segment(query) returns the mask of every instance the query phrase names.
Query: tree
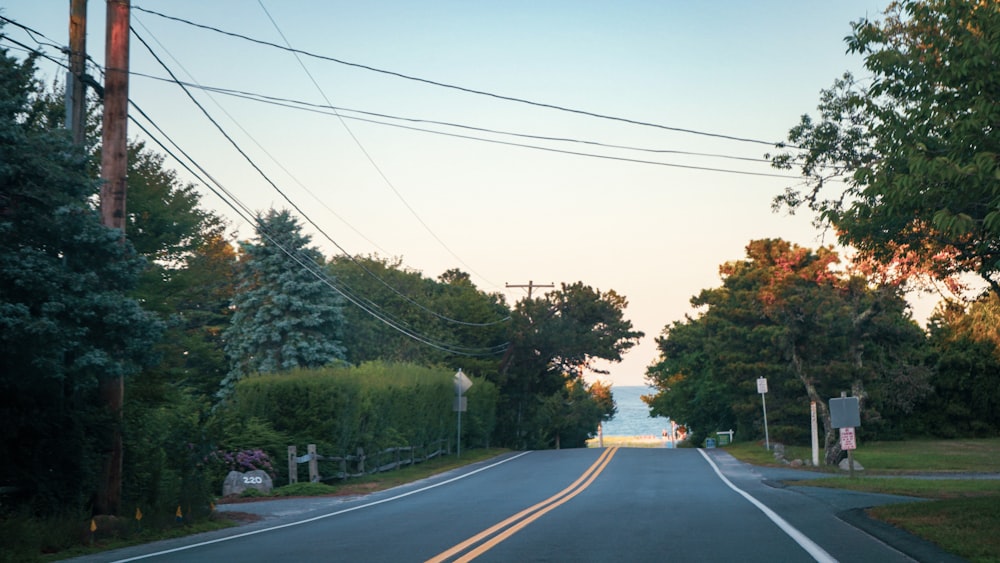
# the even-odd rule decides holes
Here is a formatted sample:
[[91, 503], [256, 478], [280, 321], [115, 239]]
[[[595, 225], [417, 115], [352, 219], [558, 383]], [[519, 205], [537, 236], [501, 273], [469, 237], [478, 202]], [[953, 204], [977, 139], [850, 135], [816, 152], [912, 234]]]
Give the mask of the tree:
[[308, 245], [310, 238], [302, 233], [298, 221], [287, 211], [271, 211], [257, 217], [257, 242], [244, 243], [237, 280], [231, 323], [224, 333], [225, 349], [232, 364], [218, 396], [227, 397], [236, 381], [249, 374], [284, 371], [299, 367], [318, 367], [345, 358], [345, 351], [340, 339], [343, 330], [342, 301], [324, 270], [324, 261], [321, 253]]
[[[160, 331], [157, 320], [126, 294], [134, 288], [144, 263], [128, 242], [122, 243], [120, 232], [103, 227], [93, 205], [98, 183], [87, 172], [92, 165], [83, 149], [72, 145], [67, 131], [50, 128], [40, 86], [34, 79], [33, 59], [18, 64], [4, 51], [0, 53], [0, 257], [0, 354], [5, 366], [0, 372], [0, 418], [5, 430], [0, 453], [6, 461], [0, 479], [4, 486], [15, 486], [40, 515], [84, 509], [95, 489], [102, 455], [111, 445], [101, 440], [118, 421], [102, 408], [96, 392], [102, 379], [131, 377], [153, 359], [148, 351]], [[25, 452], [45, 452], [44, 456], [25, 455]]]
[[[362, 257], [337, 256], [330, 261], [328, 268], [342, 286], [360, 302], [360, 306], [345, 306], [345, 324], [350, 327], [344, 338], [348, 359], [353, 365], [376, 360], [395, 362], [414, 362], [426, 365], [448, 365], [481, 375], [496, 371], [497, 357], [489, 352], [500, 347], [504, 341], [510, 312], [501, 294], [486, 294], [477, 289], [467, 274], [455, 269], [447, 271], [436, 280], [424, 277], [421, 272], [405, 268], [399, 259], [390, 260], [376, 256]], [[390, 326], [387, 321], [403, 327], [410, 335]], [[413, 338], [410, 334], [419, 335], [422, 339]]]
[[928, 433], [949, 438], [960, 436], [996, 436], [1000, 431], [1000, 389], [997, 385], [997, 375], [1000, 371], [1000, 297], [995, 295], [986, 296], [965, 307], [952, 304], [944, 306], [932, 317], [929, 327], [933, 355], [932, 359], [937, 368], [931, 381], [934, 390], [921, 409], [924, 430]]
[[833, 269], [839, 258], [829, 247], [814, 252], [780, 240], [760, 240], [749, 243], [746, 259], [722, 265], [723, 286], [702, 292], [691, 304], [704, 309], [700, 316], [670, 326], [658, 342], [662, 357], [647, 370], [647, 379], [660, 392], [648, 400], [654, 413], [685, 421], [697, 438], [720, 427], [735, 426], [741, 435], [760, 435], [754, 381], [759, 377], [768, 377], [768, 417], [772, 435], [793, 441], [805, 441], [805, 424], [798, 423], [811, 400], [816, 403], [824, 429], [828, 463], [836, 462], [840, 452], [825, 401], [848, 389], [863, 402], [864, 431], [872, 437], [900, 422], [927, 393], [929, 372], [922, 365], [923, 334], [906, 312], [906, 304], [894, 287], [871, 288], [863, 278]]
[[165, 168], [163, 156], [153, 152], [139, 141], [129, 146], [128, 201], [128, 239], [147, 260], [146, 267], [134, 294], [147, 309], [159, 314], [168, 328], [157, 349], [162, 360], [156, 368], [145, 373], [144, 382], [153, 385], [179, 385], [211, 397], [228, 371], [221, 336], [222, 329], [228, 325], [236, 260], [235, 250], [225, 234], [226, 224], [222, 218], [201, 206], [201, 196], [194, 185], [180, 183], [174, 171]]
[[[602, 292], [578, 282], [573, 284], [562, 284], [561, 288], [540, 298], [521, 300], [512, 315], [510, 345], [502, 361], [495, 380], [500, 390], [500, 400], [498, 432], [501, 442], [514, 447], [553, 447], [556, 435], [547, 425], [553, 418], [550, 412], [553, 404], [542, 407], [555, 396], [564, 391], [569, 383], [582, 378], [585, 369], [602, 374], [592, 363], [598, 358], [616, 363], [642, 336], [623, 315], [628, 301], [613, 291]], [[593, 419], [591, 431], [595, 431], [601, 416]]]
[[853, 247], [900, 280], [923, 273], [939, 279], [949, 279], [957, 274], [972, 273], [985, 280], [994, 293], [1000, 293], [1000, 136], [997, 131], [1000, 115], [1000, 3], [945, 0], [904, 0], [890, 5], [882, 22], [863, 19], [853, 25], [853, 33], [846, 39], [849, 51], [862, 55], [870, 80], [865, 87], [847, 75], [821, 94], [819, 122], [805, 115], [789, 135], [789, 143], [802, 150], [776, 155], [774, 165], [784, 168], [799, 167], [807, 180], [808, 190], [789, 189], [775, 200], [776, 207], [787, 206], [792, 210], [804, 204], [819, 214], [819, 220], [835, 227], [842, 244]]

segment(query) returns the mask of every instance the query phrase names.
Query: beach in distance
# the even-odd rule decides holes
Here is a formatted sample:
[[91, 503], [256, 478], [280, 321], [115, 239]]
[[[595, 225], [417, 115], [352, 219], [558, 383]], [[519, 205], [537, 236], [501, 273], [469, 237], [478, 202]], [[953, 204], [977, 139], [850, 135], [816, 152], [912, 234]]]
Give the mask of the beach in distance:
[[613, 386], [612, 391], [617, 407], [617, 413], [613, 419], [604, 423], [603, 430], [604, 436], [644, 436], [661, 438], [663, 430], [669, 428], [669, 419], [662, 417], [649, 417], [649, 407], [641, 400], [640, 396], [655, 394], [655, 389], [644, 386]]

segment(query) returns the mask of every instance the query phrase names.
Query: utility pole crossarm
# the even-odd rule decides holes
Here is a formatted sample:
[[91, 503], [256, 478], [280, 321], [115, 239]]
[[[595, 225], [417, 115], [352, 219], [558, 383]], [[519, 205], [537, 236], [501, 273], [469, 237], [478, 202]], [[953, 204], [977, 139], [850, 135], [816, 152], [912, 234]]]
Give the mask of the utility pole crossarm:
[[508, 288], [527, 288], [528, 292], [528, 299], [530, 300], [532, 296], [532, 292], [534, 288], [553, 288], [555, 287], [554, 283], [546, 284], [534, 284], [533, 281], [529, 280], [528, 284], [513, 284], [507, 283], [504, 285]]

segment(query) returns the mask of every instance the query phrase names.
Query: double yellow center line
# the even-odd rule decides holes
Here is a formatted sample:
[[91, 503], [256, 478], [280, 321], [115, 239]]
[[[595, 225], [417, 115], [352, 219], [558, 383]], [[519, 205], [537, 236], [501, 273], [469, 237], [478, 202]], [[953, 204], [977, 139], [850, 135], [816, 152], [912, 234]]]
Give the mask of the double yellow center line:
[[[441, 553], [427, 561], [427, 563], [442, 563], [459, 554], [467, 552], [453, 562], [458, 563], [471, 561], [516, 533], [545, 514], [573, 498], [587, 488], [605, 468], [617, 451], [617, 446], [605, 450], [601, 455], [579, 478], [566, 488], [553, 496], [518, 513]], [[468, 549], [479, 544], [475, 549]]]

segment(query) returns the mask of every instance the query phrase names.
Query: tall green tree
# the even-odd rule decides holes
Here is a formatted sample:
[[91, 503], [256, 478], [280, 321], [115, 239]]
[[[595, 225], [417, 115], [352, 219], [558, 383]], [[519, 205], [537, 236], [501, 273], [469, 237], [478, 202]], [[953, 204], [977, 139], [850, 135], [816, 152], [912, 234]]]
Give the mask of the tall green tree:
[[128, 238], [148, 262], [134, 294], [148, 310], [156, 312], [167, 323], [167, 330], [157, 349], [161, 360], [155, 368], [147, 371], [145, 381], [152, 385], [181, 386], [206, 396], [213, 396], [229, 369], [224, 353], [221, 332], [228, 324], [236, 263], [236, 253], [226, 234], [226, 223], [221, 217], [201, 206], [201, 195], [193, 184], [182, 184], [175, 172], [165, 167], [164, 157], [147, 148], [141, 141], [129, 145], [128, 202]]
[[318, 250], [309, 246], [310, 238], [301, 232], [301, 224], [287, 211], [271, 210], [257, 217], [256, 242], [243, 243], [230, 325], [224, 334], [226, 352], [231, 362], [231, 368], [222, 384], [221, 397], [226, 398], [236, 381], [250, 374], [285, 371], [298, 367], [318, 367], [345, 358], [345, 350], [341, 342], [344, 325], [341, 309], [342, 298], [328, 282], [324, 269], [324, 258]]
[[995, 436], [1000, 434], [1000, 388], [997, 384], [997, 375], [1000, 371], [1000, 297], [994, 294], [986, 296], [966, 307], [953, 304], [943, 307], [932, 317], [929, 327], [934, 364], [937, 368], [931, 381], [934, 391], [920, 409], [923, 430], [930, 434], [949, 438], [961, 436]]
[[0, 55], [0, 354], [5, 368], [0, 371], [0, 421], [6, 430], [0, 441], [0, 454], [6, 460], [0, 474], [2, 485], [15, 487], [40, 515], [83, 509], [91, 498], [104, 449], [110, 446], [100, 440], [116, 422], [96, 398], [101, 378], [129, 378], [153, 359], [148, 351], [159, 335], [159, 323], [126, 294], [133, 290], [145, 263], [129, 243], [121, 243], [121, 233], [102, 226], [93, 204], [98, 184], [88, 173], [90, 163], [84, 150], [71, 145], [67, 131], [51, 128], [42, 89], [34, 78], [35, 68], [31, 58], [20, 64], [2, 51]]
[[[510, 346], [495, 377], [500, 390], [500, 404], [498, 418], [498, 436], [503, 444], [520, 448], [539, 448], [554, 447], [557, 434], [549, 427], [553, 417], [550, 409], [560, 403], [553, 397], [572, 389], [572, 382], [581, 379], [586, 370], [603, 374], [593, 363], [598, 359], [616, 362], [645, 335], [635, 330], [623, 314], [628, 300], [613, 291], [602, 292], [577, 281], [573, 284], [562, 284], [560, 288], [540, 298], [524, 299], [517, 304], [512, 316]], [[592, 419], [590, 431], [595, 432], [603, 414]]]
[[[345, 324], [350, 328], [343, 337], [348, 361], [354, 364], [377, 360], [392, 362], [413, 362], [425, 365], [447, 365], [480, 375], [496, 371], [499, 355], [490, 353], [493, 349], [500, 350], [505, 340], [510, 312], [501, 294], [488, 294], [478, 290], [466, 273], [456, 269], [446, 271], [436, 279], [427, 278], [421, 272], [406, 268], [399, 259], [387, 259], [376, 256], [362, 257], [337, 256], [329, 261], [328, 268], [338, 281], [359, 303], [344, 307]], [[390, 326], [390, 322], [406, 331]]]
[[834, 226], [842, 243], [860, 250], [861, 255], [882, 266], [882, 272], [902, 279], [924, 273], [945, 280], [961, 273], [974, 273], [1000, 294], [1000, 136], [996, 131], [1000, 113], [1000, 4], [994, 1], [906, 0], [892, 3], [881, 21], [859, 20], [846, 40], [849, 51], [864, 56], [865, 82], [857, 82], [849, 74], [822, 93], [818, 121], [807, 115], [789, 133], [789, 142], [798, 149], [781, 153], [773, 161], [781, 168], [799, 168], [807, 181], [807, 189], [789, 189], [774, 202], [792, 209], [805, 205], [819, 213], [820, 220]]

